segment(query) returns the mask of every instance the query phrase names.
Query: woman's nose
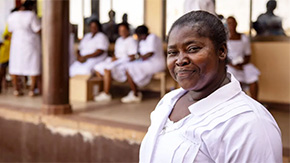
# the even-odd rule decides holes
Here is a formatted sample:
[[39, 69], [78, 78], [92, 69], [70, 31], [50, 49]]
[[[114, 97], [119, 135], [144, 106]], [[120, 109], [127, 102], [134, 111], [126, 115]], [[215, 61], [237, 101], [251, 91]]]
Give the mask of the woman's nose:
[[181, 53], [180, 54], [178, 57], [177, 61], [176, 62], [176, 66], [184, 66], [189, 64], [190, 62], [190, 61], [187, 55], [185, 55]]

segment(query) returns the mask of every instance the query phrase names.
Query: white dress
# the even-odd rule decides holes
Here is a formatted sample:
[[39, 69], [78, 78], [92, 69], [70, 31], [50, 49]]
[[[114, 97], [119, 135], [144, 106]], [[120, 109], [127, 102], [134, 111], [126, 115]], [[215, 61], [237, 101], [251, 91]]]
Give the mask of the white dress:
[[[251, 49], [250, 42], [247, 36], [245, 35], [241, 35], [241, 39], [239, 40], [228, 40], [227, 44], [228, 50], [228, 56], [230, 60], [231, 63], [235, 65], [239, 63], [243, 62], [243, 58], [248, 55], [251, 55]], [[249, 63], [243, 66], [243, 70], [238, 70], [228, 65], [227, 67], [229, 72], [231, 72], [238, 80], [239, 81], [246, 84], [250, 84], [255, 82], [259, 80], [258, 79], [260, 74], [260, 72], [253, 64]]]
[[15, 75], [35, 76], [41, 74], [41, 44], [40, 37], [37, 33], [41, 28], [41, 24], [35, 13], [31, 11], [17, 11], [12, 13], [8, 18], [8, 29], [12, 34], [10, 53], [9, 66], [9, 73]]
[[[144, 55], [148, 53], [153, 52], [153, 56], [152, 56], [146, 60], [141, 60], [143, 59], [136, 60], [125, 65], [125, 69], [129, 74], [132, 78], [135, 84], [140, 87], [147, 85], [150, 82], [153, 75], [154, 74], [158, 72], [164, 71], [166, 67], [165, 60], [165, 56], [164, 54], [162, 42], [160, 38], [154, 34], [149, 34], [145, 40], [140, 41], [139, 46], [139, 51], [141, 55]], [[124, 78], [127, 76], [123, 76]], [[121, 71], [123, 70], [118, 70]]]
[[175, 123], [168, 121], [168, 118], [175, 104], [180, 97], [188, 91], [181, 88], [173, 91], [164, 96], [151, 114], [151, 124], [141, 144], [139, 156], [139, 163], [173, 163], [212, 162], [224, 163], [228, 162], [255, 163], [263, 163], [282, 162], [282, 149], [281, 132], [275, 120], [265, 107], [245, 94], [241, 89], [240, 84], [233, 75], [228, 75], [231, 81], [227, 84], [218, 89], [206, 97], [193, 104], [188, 107], [190, 114], [186, 117]]
[[126, 76], [123, 71], [117, 71], [122, 68], [122, 65], [127, 63], [128, 61], [129, 63], [129, 57], [127, 56], [137, 54], [137, 42], [132, 36], [128, 36], [127, 38], [120, 37], [116, 40], [114, 52], [117, 59], [117, 60], [114, 61], [113, 62], [111, 57], [107, 57], [107, 59], [103, 62], [99, 63], [94, 67], [95, 71], [99, 72], [100, 74], [104, 75], [104, 69], [111, 70], [112, 76], [113, 79], [120, 82], [125, 82], [126, 80], [127, 79], [123, 77]]
[[80, 61], [75, 61], [70, 67], [69, 74], [70, 72], [70, 77], [77, 75], [90, 75], [93, 68], [97, 63], [104, 61], [108, 54], [107, 55], [107, 51], [109, 46], [109, 41], [106, 35], [101, 32], [97, 32], [94, 37], [92, 37], [92, 33], [87, 33], [81, 41], [79, 47], [80, 55], [83, 56], [89, 55], [93, 53], [97, 50], [99, 49], [104, 51], [104, 53], [96, 57], [87, 59], [87, 61], [83, 63], [79, 62]]

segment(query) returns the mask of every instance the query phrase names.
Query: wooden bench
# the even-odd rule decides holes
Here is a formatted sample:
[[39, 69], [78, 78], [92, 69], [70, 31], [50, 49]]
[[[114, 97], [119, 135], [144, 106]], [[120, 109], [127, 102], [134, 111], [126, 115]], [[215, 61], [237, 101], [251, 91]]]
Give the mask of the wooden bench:
[[[167, 89], [166, 91], [166, 81], [167, 73], [166, 71], [162, 71], [162, 72], [155, 73], [152, 78], [152, 80], [159, 80], [160, 82], [160, 97], [163, 97], [166, 93]], [[103, 83], [102, 79], [101, 79], [97, 77], [91, 77], [88, 81], [89, 85], [88, 85], [92, 90], [97, 83], [98, 86], [98, 90], [99, 92], [103, 90]], [[96, 91], [90, 91], [88, 96], [94, 95], [94, 92]], [[146, 87], [141, 89], [148, 89], [148, 87], [144, 86]], [[117, 84], [116, 82], [111, 83], [113, 84]], [[120, 83], [118, 82], [119, 85]], [[123, 84], [122, 82], [121, 84]]]
[[160, 97], [163, 97], [166, 93], [166, 71], [162, 71], [164, 72], [159, 72], [154, 74], [153, 77], [153, 79], [158, 80], [160, 80]]

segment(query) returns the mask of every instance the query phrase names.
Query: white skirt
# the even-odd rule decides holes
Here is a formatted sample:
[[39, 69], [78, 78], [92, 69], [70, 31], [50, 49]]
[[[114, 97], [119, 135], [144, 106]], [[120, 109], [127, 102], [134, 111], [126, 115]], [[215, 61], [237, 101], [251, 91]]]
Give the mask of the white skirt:
[[227, 66], [227, 70], [232, 73], [239, 82], [247, 84], [250, 84], [255, 82], [258, 81], [258, 77], [259, 79], [260, 71], [252, 64], [250, 63], [243, 66], [243, 70], [238, 70], [234, 68], [231, 66]]
[[94, 70], [98, 72], [102, 75], [104, 75], [104, 70], [111, 70], [111, 74], [113, 79], [119, 82], [125, 82], [127, 79], [125, 65], [129, 62], [129, 58], [121, 58], [117, 60], [114, 61], [113, 62], [111, 57], [108, 57], [106, 60], [94, 66]]
[[165, 63], [161, 63], [157, 60], [152, 59], [152, 60], [149, 59], [144, 61], [140, 60], [129, 62], [126, 66], [126, 70], [132, 78], [134, 82], [138, 87], [142, 87], [145, 86], [150, 83], [152, 77], [155, 73], [163, 71], [165, 68]]
[[69, 71], [69, 76], [72, 77], [76, 75], [90, 75], [92, 74], [92, 70], [95, 65], [105, 60], [106, 56], [106, 55], [102, 54], [104, 55], [99, 56], [95, 58], [91, 58], [86, 61], [87, 62], [82, 63], [78, 61], [76, 61], [70, 66]]

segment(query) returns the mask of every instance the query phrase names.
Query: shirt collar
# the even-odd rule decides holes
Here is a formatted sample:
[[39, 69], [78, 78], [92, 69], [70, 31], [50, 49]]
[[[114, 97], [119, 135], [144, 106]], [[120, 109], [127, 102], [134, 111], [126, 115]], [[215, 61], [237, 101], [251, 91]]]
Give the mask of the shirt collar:
[[230, 83], [227, 84], [218, 89], [205, 98], [189, 106], [188, 108], [192, 115], [201, 115], [211, 110], [215, 107], [227, 101], [242, 91], [239, 81], [237, 81], [233, 75], [229, 73], [231, 77], [229, 78], [231, 79]]

